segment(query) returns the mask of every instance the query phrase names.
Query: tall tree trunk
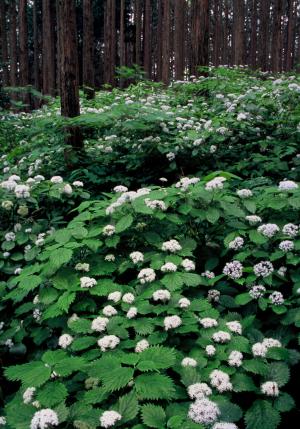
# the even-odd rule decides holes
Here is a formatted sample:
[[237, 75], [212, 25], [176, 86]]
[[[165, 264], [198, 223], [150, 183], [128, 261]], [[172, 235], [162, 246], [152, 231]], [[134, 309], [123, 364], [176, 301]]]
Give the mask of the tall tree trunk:
[[166, 84], [168, 84], [170, 79], [170, 0], [163, 0], [163, 23], [162, 46], [162, 81]]
[[[29, 77], [29, 63], [28, 40], [27, 13], [27, 0], [19, 0], [19, 43], [20, 55], [19, 72], [20, 76], [19, 80], [22, 87], [25, 87], [30, 84]], [[22, 101], [26, 106], [26, 111], [30, 106], [30, 93], [25, 93], [22, 97]]]
[[157, 18], [156, 39], [156, 59], [157, 67], [156, 76], [156, 80], [161, 81], [162, 79], [162, 45], [163, 23], [163, 0], [157, 0]]
[[256, 58], [257, 52], [257, 20], [258, 4], [258, 0], [252, 0], [251, 22], [251, 33], [250, 54], [250, 63], [252, 68], [255, 69], [257, 64], [257, 56]]
[[175, 67], [175, 80], [183, 80], [184, 76], [184, 68], [185, 60], [184, 55], [185, 49], [184, 51], [184, 46], [185, 38], [184, 40], [185, 32], [184, 24], [185, 22], [185, 7], [186, 3], [185, 0], [176, 0], [174, 7], [175, 7], [174, 12], [174, 45]]
[[[121, 0], [120, 9], [120, 66], [126, 66], [126, 38], [125, 40], [126, 32], [126, 21], [125, 23], [126, 17], [126, 2], [125, 0]], [[124, 78], [121, 78], [119, 84], [122, 89], [125, 86], [125, 82]]]
[[222, 2], [219, 0], [215, 0], [214, 3], [214, 50], [213, 63], [215, 66], [219, 66], [220, 62], [220, 57], [222, 30], [221, 24], [222, 18], [222, 6], [221, 8]]
[[34, 50], [33, 69], [34, 81], [34, 85], [37, 90], [41, 90], [40, 68], [40, 42], [39, 44], [40, 38], [39, 29], [38, 10], [39, 2], [38, 0], [34, 0], [33, 7], [33, 42]]
[[105, 21], [104, 39], [105, 41], [104, 66], [104, 78], [105, 82], [114, 86], [115, 82], [115, 77], [116, 55], [116, 4], [115, 0], [106, 0]]
[[273, 17], [272, 41], [272, 72], [281, 72], [281, 30], [282, 6], [282, 0], [275, 0], [274, 6]]
[[151, 0], [145, 0], [144, 19], [144, 56], [143, 60], [144, 64], [144, 68], [146, 76], [149, 80], [151, 77], [151, 70], [152, 64], [151, 60], [152, 56], [151, 54], [152, 42], [152, 11]]
[[199, 75], [197, 67], [202, 66], [209, 66], [209, 0], [192, 0], [191, 3], [191, 69], [190, 71], [192, 75]]
[[259, 54], [260, 59], [259, 64], [263, 72], [269, 70], [269, 41], [270, 33], [269, 29], [270, 25], [269, 23], [270, 19], [270, 0], [262, 0], [261, 3], [261, 9], [260, 16], [261, 14], [260, 31], [260, 56]]
[[51, 0], [43, 0], [42, 4], [43, 38], [42, 36], [43, 44], [43, 93], [45, 94], [54, 96], [56, 91], [55, 68], [55, 21], [54, 17], [55, 13], [55, 3]]
[[228, 0], [225, 0], [224, 9], [223, 31], [223, 40], [222, 59], [222, 64], [225, 65], [229, 65], [228, 50], [229, 39], [228, 41], [229, 33], [229, 13]]
[[83, 62], [83, 82], [84, 90], [89, 99], [94, 98], [95, 93], [94, 88], [95, 83], [94, 80], [94, 61], [93, 63], [94, 55], [94, 26], [93, 17], [92, 0], [83, 0], [83, 56], [82, 54]]
[[142, 39], [141, 41], [142, 31], [142, 0], [135, 0], [135, 52], [135, 62], [137, 65], [141, 65], [141, 45]]
[[[77, 51], [77, 36], [76, 19], [75, 0], [58, 0], [59, 11], [58, 9], [60, 36], [60, 65], [61, 69], [60, 74], [61, 111], [62, 116], [69, 118], [72, 118], [80, 115], [79, 91], [78, 84], [78, 61], [76, 53]], [[68, 135], [66, 139], [66, 143], [71, 146], [73, 150], [80, 150], [83, 146], [83, 142], [82, 135], [78, 127], [68, 127], [67, 131]], [[69, 149], [65, 151], [65, 158], [67, 162], [69, 162], [70, 154], [70, 150]]]
[[245, 17], [244, 4], [244, 0], [233, 0], [233, 7], [234, 5], [233, 12], [234, 19], [233, 28], [233, 39], [234, 61], [234, 65], [243, 65], [245, 62], [245, 46], [244, 21]]
[[288, 0], [288, 21], [287, 34], [286, 49], [285, 70], [288, 71], [292, 70], [293, 66], [293, 50], [295, 38], [295, 33], [296, 13], [295, 4], [294, 0]]
[[2, 83], [5, 87], [9, 85], [8, 65], [8, 50], [7, 29], [7, 25], [6, 17], [7, 19], [6, 10], [6, 6], [5, 2], [1, 1], [0, 4], [0, 57], [0, 61], [2, 69], [2, 75], [1, 79]]
[[10, 73], [10, 85], [15, 88], [18, 84], [17, 61], [17, 33], [16, 4], [15, 0], [11, 0], [9, 4], [9, 41]]

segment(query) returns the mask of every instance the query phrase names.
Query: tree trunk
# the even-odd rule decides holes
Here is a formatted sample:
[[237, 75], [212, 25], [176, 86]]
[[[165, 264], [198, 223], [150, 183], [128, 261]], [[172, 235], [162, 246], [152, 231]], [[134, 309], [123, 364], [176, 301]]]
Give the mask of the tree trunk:
[[272, 71], [276, 73], [281, 71], [281, 29], [282, 7], [282, 0], [275, 0], [274, 7], [273, 21], [272, 38]]
[[92, 0], [83, 0], [83, 64], [83, 82], [84, 90], [88, 98], [90, 99], [94, 98], [95, 94], [94, 89], [95, 82], [94, 81], [94, 65], [93, 61], [94, 57], [94, 28], [92, 2]]
[[[28, 40], [27, 13], [27, 0], [19, 0], [19, 44], [20, 54], [19, 73], [20, 77], [19, 79], [21, 87], [25, 87], [30, 84], [29, 77], [29, 63]], [[21, 98], [26, 107], [25, 110], [27, 110], [30, 106], [30, 93], [24, 93]]]
[[295, 4], [294, 0], [289, 0], [288, 3], [288, 23], [287, 34], [286, 49], [286, 53], [285, 70], [287, 71], [291, 71], [293, 67], [293, 50], [295, 38], [295, 21], [296, 21], [295, 17], [296, 15]]
[[17, 61], [17, 38], [16, 9], [16, 5], [15, 0], [11, 0], [9, 4], [9, 21], [10, 19], [9, 28], [9, 40], [10, 72], [10, 85], [15, 88], [18, 84]]
[[114, 86], [115, 82], [116, 53], [116, 5], [115, 0], [106, 0], [105, 21], [104, 39], [105, 41], [104, 66], [104, 82]]
[[9, 84], [8, 65], [8, 49], [7, 32], [6, 17], [7, 19], [6, 11], [6, 7], [5, 2], [1, 1], [0, 4], [0, 48], [1, 52], [0, 61], [2, 69], [2, 75], [1, 79], [3, 86], [8, 86]]
[[184, 44], [185, 40], [184, 39], [185, 31], [184, 27], [185, 19], [185, 0], [176, 0], [174, 7], [175, 7], [174, 14], [174, 46], [175, 68], [175, 80], [183, 80], [184, 76], [184, 66], [185, 62], [184, 53], [185, 52], [184, 48]]
[[141, 65], [141, 49], [142, 21], [142, 0], [135, 0], [135, 52], [135, 62], [137, 65]]
[[43, 93], [45, 94], [54, 96], [56, 91], [55, 68], [55, 26], [54, 11], [55, 3], [51, 0], [43, 0], [42, 5], [43, 37], [42, 35], [43, 45], [43, 58], [42, 56], [43, 64]]
[[252, 0], [251, 27], [251, 34], [250, 55], [250, 63], [252, 68], [255, 69], [257, 64], [257, 56], [256, 58], [257, 52], [257, 23], [258, 1], [256, 0]]
[[157, 62], [156, 78], [157, 82], [162, 80], [162, 45], [163, 23], [163, 0], [157, 0], [157, 18], [156, 39], [156, 64]]
[[222, 28], [221, 24], [222, 16], [222, 10], [221, 6], [222, 2], [219, 1], [221, 0], [215, 0], [214, 5], [214, 58], [213, 63], [216, 67], [220, 65], [220, 54], [221, 46]]
[[[60, 24], [59, 23], [60, 35], [60, 76], [61, 112], [62, 116], [68, 118], [72, 118], [80, 115], [79, 93], [78, 82], [78, 61], [76, 53], [77, 51], [77, 36], [76, 19], [75, 0], [58, 0], [59, 9], [58, 13]], [[67, 130], [68, 135], [65, 142], [74, 150], [79, 150], [83, 148], [83, 140], [79, 127], [68, 127]], [[67, 162], [69, 162], [70, 154], [70, 150], [65, 150], [65, 158]]]
[[162, 81], [166, 84], [168, 84], [170, 79], [170, 0], [163, 0], [163, 22], [162, 45]]
[[269, 68], [269, 37], [270, 31], [269, 33], [270, 10], [270, 0], [263, 0], [261, 3], [261, 11], [260, 16], [261, 14], [260, 33], [261, 37], [260, 38], [260, 61], [259, 61], [262, 71], [267, 71]]
[[234, 19], [233, 28], [233, 39], [234, 61], [234, 65], [244, 65], [245, 61], [244, 55], [245, 51], [244, 19], [245, 17], [244, 4], [243, 0], [233, 0], [233, 7], [234, 5], [233, 12]]
[[191, 5], [191, 75], [200, 75], [196, 67], [203, 66], [209, 66], [209, 0], [192, 0]]
[[151, 0], [145, 0], [144, 21], [144, 68], [146, 76], [149, 80], [151, 77], [151, 70], [152, 64], [151, 60], [152, 56], [151, 54], [152, 40], [152, 11]]

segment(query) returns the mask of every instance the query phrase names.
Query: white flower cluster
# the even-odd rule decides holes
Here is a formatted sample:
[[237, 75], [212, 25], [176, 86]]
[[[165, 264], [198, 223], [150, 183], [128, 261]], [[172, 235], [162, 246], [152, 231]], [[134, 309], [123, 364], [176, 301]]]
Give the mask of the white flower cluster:
[[279, 390], [277, 382], [273, 381], [267, 381], [261, 385], [261, 392], [266, 395], [271, 397], [278, 396], [279, 394]]
[[230, 242], [229, 242], [228, 246], [229, 248], [234, 250], [238, 250], [242, 248], [244, 244], [244, 239], [241, 237], [236, 237], [235, 239]]
[[284, 298], [281, 292], [278, 291], [274, 291], [269, 297], [270, 300], [273, 305], [280, 305], [284, 304]]
[[67, 334], [64, 334], [60, 336], [58, 340], [58, 343], [61, 348], [65, 349], [70, 345], [71, 345], [73, 341], [73, 337], [71, 335]]
[[250, 289], [249, 294], [253, 299], [257, 299], [261, 297], [263, 297], [264, 293], [266, 292], [266, 288], [262, 285], [255, 285]]
[[163, 200], [151, 200], [147, 198], [145, 201], [146, 206], [154, 210], [157, 209], [164, 211], [168, 210], [167, 209], [167, 207]]
[[219, 392], [231, 391], [233, 387], [228, 374], [220, 370], [213, 370], [209, 376], [211, 385], [216, 388]]
[[209, 279], [215, 278], [215, 274], [211, 271], [207, 270], [205, 272], [201, 273], [201, 276], [205, 277]]
[[199, 182], [201, 180], [197, 177], [191, 178], [184, 177], [180, 179], [180, 181], [175, 184], [176, 189], [177, 188], [180, 188], [181, 190], [185, 191], [190, 187], [188, 186], [193, 185]]
[[140, 340], [136, 345], [135, 350], [136, 353], [140, 353], [148, 348], [149, 348], [149, 342], [147, 340], [143, 339], [144, 340]]
[[274, 268], [271, 262], [269, 261], [263, 261], [259, 263], [255, 265], [254, 265], [253, 269], [256, 276], [259, 277], [267, 277], [272, 274], [272, 273], [274, 270]]
[[207, 298], [209, 302], [218, 302], [221, 294], [220, 293], [219, 291], [215, 289], [211, 289], [208, 293], [208, 294]]
[[54, 184], [58, 184], [63, 183], [63, 178], [60, 176], [53, 176], [50, 180], [50, 182]]
[[261, 217], [260, 217], [256, 215], [248, 215], [244, 218], [251, 224], [249, 225], [254, 225], [258, 223], [262, 222], [262, 221]]
[[215, 333], [214, 333], [212, 337], [213, 340], [217, 343], [226, 343], [230, 341], [231, 339], [231, 334], [225, 331], [219, 331]]
[[139, 279], [141, 284], [150, 283], [154, 281], [155, 281], [156, 275], [154, 270], [150, 268], [145, 268], [140, 271], [138, 275], [138, 279]]
[[103, 308], [103, 314], [108, 317], [110, 317], [116, 315], [118, 313], [116, 309], [113, 306], [109, 305], [108, 305]]
[[265, 357], [269, 348], [274, 347], [282, 347], [282, 346], [279, 340], [271, 338], [266, 338], [261, 342], [255, 343], [252, 347], [252, 352], [253, 356], [258, 357]]
[[140, 251], [136, 251], [131, 253], [130, 254], [129, 256], [133, 263], [136, 264], [144, 261], [144, 257], [143, 253], [139, 252]]
[[117, 193], [121, 193], [129, 191], [128, 190], [128, 188], [122, 185], [119, 185], [115, 187], [114, 188], [113, 190]]
[[81, 288], [89, 288], [94, 286], [98, 283], [97, 282], [94, 278], [88, 277], [82, 277], [81, 276], [80, 281]]
[[149, 194], [151, 190], [147, 188], [142, 188], [135, 191], [130, 191], [122, 193], [120, 197], [113, 203], [109, 206], [107, 207], [106, 212], [107, 215], [114, 213], [117, 208], [128, 202], [134, 201], [135, 199], [145, 195]]
[[201, 424], [211, 424], [215, 422], [220, 414], [220, 410], [217, 404], [213, 402], [206, 398], [197, 399], [192, 405], [191, 403], [188, 413], [188, 417], [196, 423]]
[[251, 190], [249, 189], [240, 189], [242, 190], [237, 190], [237, 195], [241, 198], [248, 198], [252, 196], [253, 196], [253, 194]]
[[218, 422], [213, 425], [212, 429], [238, 429], [238, 428], [234, 423], [222, 422]]
[[17, 198], [21, 198], [25, 199], [30, 197], [30, 187], [27, 185], [16, 185], [14, 189], [14, 192]]
[[54, 410], [50, 409], [43, 409], [41, 410], [36, 412], [31, 420], [30, 429], [48, 429], [54, 426], [58, 426], [59, 425], [59, 421], [57, 413]]
[[242, 364], [243, 355], [241, 352], [237, 351], [232, 351], [229, 355], [228, 360], [228, 364], [231, 366], [236, 367], [240, 367]]
[[125, 293], [122, 298], [122, 301], [125, 303], [131, 304], [132, 303], [135, 301], [135, 296], [131, 293]]
[[182, 324], [182, 321], [180, 317], [176, 315], [172, 315], [174, 316], [168, 316], [164, 318], [164, 324], [165, 330], [174, 329], [178, 327]]
[[296, 236], [299, 232], [299, 226], [291, 223], [287, 223], [289, 224], [284, 225], [282, 229], [283, 234], [284, 234], [292, 238]]
[[180, 308], [185, 309], [189, 307], [191, 303], [190, 300], [184, 297], [179, 299], [178, 304]]
[[221, 189], [224, 187], [224, 183], [226, 180], [226, 178], [222, 177], [216, 177], [210, 181], [206, 183], [205, 188], [205, 190], [210, 191], [217, 189]]
[[226, 325], [230, 331], [231, 331], [240, 335], [242, 334], [242, 326], [240, 322], [236, 321], [229, 321], [231, 322], [227, 322]]
[[154, 292], [152, 296], [154, 301], [165, 301], [163, 302], [170, 300], [171, 296], [170, 292], [167, 290], [162, 290], [162, 289]]
[[122, 294], [121, 292], [117, 291], [109, 293], [108, 297], [107, 298], [107, 299], [116, 303], [117, 303], [121, 300]]
[[181, 365], [184, 367], [196, 367], [197, 365], [197, 361], [195, 359], [187, 357], [186, 357], [181, 361]]
[[114, 349], [120, 342], [120, 338], [114, 335], [107, 335], [97, 341], [97, 342], [99, 346], [103, 352], [107, 351], [107, 349]]
[[106, 225], [103, 229], [103, 235], [108, 236], [112, 236], [115, 232], [115, 226], [113, 225]]
[[103, 317], [98, 316], [100, 317], [98, 317], [92, 321], [91, 328], [94, 331], [101, 332], [105, 330], [108, 323], [110, 319]]
[[34, 395], [36, 391], [36, 388], [34, 387], [30, 387], [26, 389], [23, 394], [23, 400], [24, 404], [30, 404], [32, 402]]
[[110, 262], [114, 262], [116, 258], [115, 257], [113, 254], [107, 254], [104, 259], [106, 261]]
[[194, 383], [196, 384], [189, 385], [187, 391], [188, 389], [188, 394], [191, 399], [198, 399], [203, 398], [212, 394], [212, 391], [210, 387], [205, 383]]
[[285, 180], [280, 182], [278, 188], [283, 191], [288, 191], [293, 190], [298, 188], [298, 184], [293, 181], [289, 180]]
[[182, 248], [178, 241], [174, 239], [170, 239], [172, 240], [167, 241], [162, 244], [162, 248], [160, 248], [164, 251], [168, 251], [172, 253], [176, 253], [176, 252], [181, 250]]
[[216, 350], [215, 346], [211, 345], [207, 345], [205, 349], [206, 353], [208, 356], [212, 356], [215, 355], [216, 351]]
[[243, 273], [243, 266], [240, 261], [238, 261], [234, 260], [234, 261], [226, 263], [225, 268], [224, 266], [223, 273], [225, 274], [232, 279], [237, 279], [242, 277]]
[[174, 263], [170, 262], [165, 263], [161, 268], [161, 271], [164, 272], [173, 272], [177, 271], [177, 267]]
[[104, 411], [102, 415], [100, 417], [100, 423], [101, 427], [108, 428], [114, 426], [115, 424], [116, 423], [122, 419], [122, 415], [115, 411]]
[[258, 227], [257, 231], [259, 232], [266, 237], [270, 238], [280, 231], [278, 225], [270, 223], [266, 224], [264, 224]]
[[1, 425], [4, 426], [6, 425], [6, 418], [4, 416], [0, 416], [0, 427]]
[[90, 265], [87, 263], [77, 263], [75, 266], [75, 270], [78, 271], [80, 271], [89, 272], [90, 268]]
[[293, 250], [294, 248], [294, 242], [290, 240], [285, 240], [279, 243], [279, 249], [284, 252], [288, 252]]
[[5, 234], [5, 239], [7, 242], [14, 241], [15, 241], [16, 237], [15, 233], [13, 232], [9, 232]]
[[287, 267], [283, 266], [282, 266], [278, 269], [277, 273], [279, 273], [277, 274], [283, 277], [285, 276], [287, 271]]
[[194, 271], [196, 267], [195, 268], [195, 263], [191, 260], [189, 259], [185, 259], [181, 262], [181, 266], [185, 269], [185, 271], [189, 272], [190, 271]]
[[136, 307], [130, 307], [126, 314], [126, 316], [128, 319], [132, 319], [137, 316], [138, 311]]
[[208, 318], [199, 319], [200, 324], [205, 328], [210, 328], [218, 326], [218, 323], [216, 319], [210, 318], [206, 317]]

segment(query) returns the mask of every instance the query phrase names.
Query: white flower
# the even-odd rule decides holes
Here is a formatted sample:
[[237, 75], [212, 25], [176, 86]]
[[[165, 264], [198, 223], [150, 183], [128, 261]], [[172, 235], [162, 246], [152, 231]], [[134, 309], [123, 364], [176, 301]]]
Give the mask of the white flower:
[[164, 251], [168, 251], [172, 253], [174, 253], [181, 250], [182, 248], [178, 241], [174, 239], [170, 239], [172, 240], [167, 241], [162, 244], [162, 248], [160, 248]]
[[120, 342], [120, 338], [114, 335], [107, 335], [97, 341], [98, 344], [101, 349], [101, 351], [105, 352], [108, 349], [114, 349]]
[[269, 297], [270, 300], [273, 305], [280, 305], [284, 304], [284, 298], [281, 292], [275, 291]]
[[110, 236], [114, 234], [115, 232], [115, 226], [111, 225], [106, 225], [103, 229], [103, 235], [108, 236]]
[[135, 301], [135, 296], [131, 293], [127, 293], [123, 295], [122, 300], [125, 303], [131, 304], [132, 303]]
[[39, 247], [40, 247], [45, 243], [45, 239], [43, 238], [39, 238], [35, 241], [35, 245]]
[[132, 252], [129, 256], [133, 263], [138, 264], [136, 263], [142, 262], [144, 261], [144, 257], [143, 253], [142, 253], [138, 251], [134, 252]]
[[218, 323], [216, 319], [210, 318], [207, 317], [207, 318], [200, 319], [199, 321], [201, 325], [205, 328], [210, 328], [218, 326]]
[[206, 353], [208, 356], [212, 356], [215, 355], [216, 351], [216, 350], [215, 346], [211, 345], [207, 345], [205, 349]]
[[17, 275], [21, 274], [22, 270], [22, 269], [23, 268], [19, 267], [15, 269], [14, 274]]
[[276, 382], [272, 381], [267, 381], [261, 385], [261, 392], [266, 395], [269, 396], [278, 396], [279, 394], [279, 390], [278, 385]]
[[195, 359], [187, 357], [186, 357], [181, 361], [181, 365], [184, 367], [196, 367], [197, 365], [197, 361]]
[[17, 198], [29, 198], [30, 196], [30, 187], [26, 185], [16, 185], [14, 189], [15, 194]]
[[184, 259], [181, 263], [181, 265], [185, 270], [185, 271], [189, 272], [190, 271], [194, 271], [195, 269], [195, 264], [192, 260], [188, 259]]
[[229, 330], [233, 332], [241, 335], [242, 333], [242, 325], [237, 321], [230, 321], [232, 322], [227, 322], [226, 325], [227, 326]]
[[283, 251], [284, 252], [292, 251], [294, 248], [294, 242], [290, 240], [285, 240], [279, 243], [279, 249]]
[[220, 293], [219, 291], [215, 289], [211, 289], [208, 293], [208, 294], [207, 298], [209, 302], [218, 302], [220, 297]]
[[75, 266], [75, 270], [79, 271], [83, 271], [88, 272], [90, 269], [90, 265], [87, 263], [77, 263]]
[[109, 293], [108, 298], [108, 300], [110, 300], [116, 303], [120, 301], [122, 296], [122, 293], [118, 291], [113, 292]]
[[23, 400], [24, 404], [28, 404], [32, 402], [33, 397], [36, 390], [36, 388], [34, 387], [28, 387], [23, 394]]
[[4, 252], [3, 251], [3, 256], [4, 258], [8, 258], [10, 256], [10, 252], [6, 252], [8, 251]]
[[205, 272], [201, 273], [201, 276], [205, 277], [209, 279], [215, 278], [215, 274], [211, 271], [206, 270]]
[[143, 339], [144, 340], [141, 340], [137, 343], [135, 348], [135, 352], [139, 353], [143, 351], [149, 347], [149, 342], [147, 340]]
[[128, 319], [132, 319], [132, 318], [136, 317], [136, 316], [138, 312], [136, 307], [130, 307], [126, 315], [126, 316]]
[[242, 365], [243, 354], [241, 352], [237, 351], [232, 351], [229, 356], [228, 360], [228, 364], [231, 366], [238, 367]]
[[16, 237], [15, 233], [13, 232], [9, 232], [5, 234], [5, 240], [9, 242], [11, 241], [15, 241]]
[[211, 145], [210, 148], [210, 153], [212, 153], [216, 152], [217, 148], [217, 146], [215, 145]]
[[4, 416], [0, 416], [0, 427], [1, 425], [5, 426], [6, 424], [6, 418]]
[[65, 184], [62, 190], [63, 193], [67, 195], [71, 195], [73, 191], [73, 190], [70, 184], [66, 184], [66, 186]]
[[43, 409], [41, 410], [36, 412], [31, 420], [30, 429], [48, 429], [52, 427], [53, 426], [58, 426], [59, 424], [58, 416], [56, 412], [51, 409]]
[[236, 237], [233, 241], [229, 242], [228, 246], [230, 249], [237, 250], [243, 247], [244, 243], [244, 239], [241, 237]]
[[5, 209], [6, 210], [10, 210], [13, 206], [13, 202], [8, 200], [6, 200], [1, 203], [1, 207]]
[[84, 185], [85, 184], [81, 181], [75, 181], [71, 184], [73, 184], [73, 186], [79, 188], [79, 187], [83, 187]]
[[298, 184], [293, 181], [289, 180], [285, 180], [280, 182], [278, 187], [280, 191], [281, 190], [286, 191], [293, 190], [298, 188]]
[[172, 315], [174, 316], [169, 316], [165, 317], [164, 322], [164, 324], [165, 330], [174, 329], [178, 327], [182, 324], [182, 321], [180, 317], [176, 315]]
[[205, 184], [205, 190], [209, 191], [217, 189], [221, 189], [224, 187], [224, 183], [226, 180], [226, 178], [222, 177], [216, 177]]
[[161, 271], [164, 272], [173, 272], [177, 271], [177, 267], [174, 263], [170, 262], [165, 263], [161, 268]]
[[170, 152], [166, 154], [166, 156], [169, 161], [173, 161], [175, 158], [175, 154], [172, 152]]
[[193, 185], [199, 182], [201, 180], [197, 177], [191, 178], [184, 177], [180, 179], [180, 181], [175, 184], [176, 189], [177, 188], [179, 188], [184, 191], [185, 191], [190, 187], [188, 186]]
[[249, 116], [248, 113], [240, 112], [237, 116], [237, 120], [239, 121], [246, 120], [248, 117]]
[[157, 301], [161, 300], [162, 301], [166, 301], [170, 300], [171, 296], [170, 292], [167, 290], [158, 290], [153, 293], [152, 298], [155, 300], [153, 301]]
[[272, 274], [272, 273], [274, 270], [274, 268], [271, 262], [269, 261], [263, 261], [259, 263], [255, 265], [254, 265], [253, 269], [256, 276], [259, 277], [267, 277]]
[[227, 332], [223, 331], [219, 331], [215, 333], [214, 333], [212, 337], [213, 340], [218, 343], [225, 343], [231, 340], [231, 335]]
[[141, 284], [150, 283], [154, 281], [156, 277], [155, 271], [153, 269], [149, 268], [145, 268], [140, 271], [138, 275], [138, 279], [139, 279]]
[[289, 224], [284, 225], [282, 229], [283, 234], [287, 235], [292, 238], [296, 236], [299, 232], [299, 226], [296, 225], [291, 223], [287, 223]]
[[226, 263], [225, 268], [224, 266], [223, 273], [225, 274], [229, 277], [233, 279], [237, 279], [242, 277], [243, 273], [243, 266], [241, 263], [241, 262], [234, 260], [234, 261]]
[[110, 254], [106, 255], [104, 259], [106, 260], [104, 261], [113, 262], [114, 262], [116, 258], [115, 257], [113, 254]]
[[209, 376], [211, 385], [216, 388], [219, 392], [231, 391], [232, 389], [232, 385], [228, 374], [220, 370], [213, 370]]
[[146, 206], [154, 210], [157, 209], [164, 211], [168, 208], [167, 207], [163, 200], [151, 200], [147, 198], [145, 201]]
[[89, 288], [94, 286], [98, 283], [97, 282], [94, 278], [88, 277], [82, 277], [81, 276], [80, 281], [81, 288]]
[[238, 427], [233, 423], [222, 422], [218, 422], [213, 425], [212, 429], [238, 429]]
[[67, 334], [64, 334], [60, 336], [58, 342], [59, 346], [65, 349], [73, 342], [73, 337], [71, 335]]
[[188, 389], [188, 394], [191, 399], [196, 399], [203, 398], [212, 394], [212, 391], [210, 387], [205, 383], [194, 383], [196, 384], [189, 385], [187, 391]]
[[60, 176], [53, 176], [50, 180], [51, 183], [58, 184], [63, 182], [63, 178]]
[[241, 198], [248, 198], [252, 196], [253, 196], [253, 194], [251, 190], [249, 189], [240, 189], [242, 190], [237, 190], [237, 195]]
[[180, 299], [179, 298], [178, 304], [180, 308], [185, 309], [189, 307], [191, 303], [190, 300], [184, 297]]
[[275, 224], [268, 223], [270, 224], [264, 224], [258, 227], [257, 231], [261, 233], [263, 235], [269, 238], [273, 237], [274, 235], [280, 231], [279, 227]]
[[120, 185], [117, 186], [112, 189], [117, 193], [121, 193], [129, 191], [128, 190], [128, 188], [124, 186]]
[[117, 314], [117, 311], [113, 306], [109, 305], [108, 305], [103, 308], [103, 314], [108, 317], [109, 317], [113, 316]]
[[100, 317], [100, 316], [98, 317], [92, 321], [91, 328], [94, 331], [101, 332], [105, 330], [107, 325], [109, 321], [109, 319], [105, 317]]
[[263, 222], [262, 221], [261, 217], [260, 217], [256, 215], [249, 215], [244, 218], [251, 224], [249, 225], [255, 225], [257, 223]]
[[100, 418], [100, 423], [101, 427], [108, 428], [114, 426], [115, 424], [116, 423], [122, 419], [122, 415], [115, 411], [104, 411]]
[[197, 399], [192, 405], [191, 403], [188, 413], [188, 417], [196, 423], [200, 424], [204, 424], [206, 425], [215, 422], [220, 414], [220, 410], [217, 404], [213, 402], [206, 398]]
[[265, 347], [269, 348], [274, 347], [282, 347], [282, 345], [280, 341], [276, 339], [272, 338], [265, 338], [262, 343]]
[[13, 181], [17, 182], [21, 180], [20, 176], [14, 174], [12, 175], [8, 178], [9, 181]]
[[262, 343], [255, 343], [252, 347], [252, 352], [253, 356], [258, 357], [265, 357], [265, 356], [267, 352], [267, 347]]
[[266, 288], [264, 286], [260, 285], [254, 285], [249, 292], [249, 294], [253, 299], [257, 299], [263, 296], [266, 291]]

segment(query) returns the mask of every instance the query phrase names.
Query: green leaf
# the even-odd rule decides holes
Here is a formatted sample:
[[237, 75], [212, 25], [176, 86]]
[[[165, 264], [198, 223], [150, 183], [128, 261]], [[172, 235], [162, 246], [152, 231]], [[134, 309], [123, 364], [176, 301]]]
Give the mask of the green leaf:
[[37, 400], [41, 403], [42, 406], [48, 408], [48, 407], [52, 407], [62, 402], [65, 400], [68, 393], [66, 388], [64, 384], [57, 381], [52, 382], [48, 383], [40, 389], [37, 396]]
[[103, 385], [106, 391], [111, 392], [118, 390], [128, 385], [128, 383], [132, 380], [134, 372], [132, 368], [120, 366], [116, 368], [112, 368], [106, 372], [99, 374], [99, 378], [103, 381]]
[[289, 380], [290, 376], [290, 371], [288, 365], [282, 362], [272, 362], [268, 367], [267, 378], [270, 380], [277, 382], [278, 386], [281, 387], [285, 385]]
[[133, 393], [129, 393], [129, 394], [123, 396], [119, 398], [116, 409], [122, 416], [122, 423], [125, 423], [132, 420], [137, 416], [139, 409], [139, 407], [138, 402], [136, 397]]
[[95, 347], [96, 343], [96, 338], [91, 336], [86, 336], [84, 337], [75, 339], [72, 344], [71, 347], [73, 351], [79, 351], [84, 350], [94, 345]]
[[250, 293], [244, 293], [237, 295], [235, 298], [235, 303], [238, 305], [245, 305], [251, 301], [253, 300], [249, 294]]
[[73, 372], [81, 370], [85, 365], [86, 363], [85, 359], [81, 357], [69, 357], [60, 361], [56, 364], [54, 368], [58, 375], [63, 376], [67, 376], [73, 373]]
[[206, 213], [206, 218], [209, 222], [213, 224], [217, 222], [220, 216], [220, 210], [217, 209], [213, 207], [209, 207], [209, 208]]
[[42, 283], [42, 279], [40, 276], [34, 275], [30, 275], [32, 276], [26, 277], [20, 281], [19, 286], [22, 289], [26, 291], [30, 291], [35, 289], [37, 287]]
[[51, 266], [53, 266], [56, 270], [63, 265], [67, 263], [71, 260], [73, 254], [72, 250], [65, 248], [60, 248], [55, 251], [51, 253], [49, 263], [50, 261]]
[[146, 370], [152, 369], [153, 370], [165, 369], [173, 366], [176, 360], [176, 356], [174, 350], [161, 346], [154, 346], [147, 349], [140, 353], [140, 360], [137, 366], [138, 369], [143, 370], [145, 363], [147, 363], [147, 367], [151, 366], [153, 367]]
[[17, 380], [21, 381], [24, 386], [33, 387], [38, 387], [42, 385], [50, 379], [51, 373], [51, 369], [42, 362], [32, 362], [21, 365], [13, 366], [5, 369], [5, 375], [9, 380], [13, 381], [17, 381]]
[[162, 399], [171, 400], [174, 396], [175, 391], [172, 379], [170, 377], [163, 375], [150, 373], [152, 374], [143, 374], [137, 377], [135, 381], [135, 389], [137, 393], [139, 399], [144, 400], [150, 399], [151, 400], [155, 400]]
[[240, 373], [236, 373], [232, 378], [233, 390], [236, 392], [248, 392], [257, 390], [257, 389], [252, 379], [252, 378], [245, 374]]
[[293, 398], [288, 394], [284, 392], [285, 393], [280, 393], [279, 397], [275, 399], [274, 405], [277, 410], [281, 412], [287, 412], [294, 408], [295, 406], [295, 402]]
[[263, 400], [256, 400], [251, 407], [246, 413], [245, 418], [246, 425], [246, 429], [256, 429], [260, 428], [267, 429], [275, 429], [279, 426], [280, 420], [280, 415], [278, 411], [271, 406], [270, 402]]
[[142, 406], [141, 415], [142, 415], [142, 419], [144, 424], [151, 428], [156, 428], [160, 429], [165, 427], [166, 419], [166, 415], [164, 410], [162, 407], [151, 404], [147, 404]]
[[219, 400], [221, 401], [216, 400], [217, 403], [221, 412], [221, 414], [220, 419], [227, 422], [235, 422], [241, 419], [243, 413], [240, 407], [237, 405], [225, 400]]
[[117, 233], [123, 232], [131, 226], [133, 222], [133, 216], [129, 214], [124, 216], [117, 222], [115, 229]]

